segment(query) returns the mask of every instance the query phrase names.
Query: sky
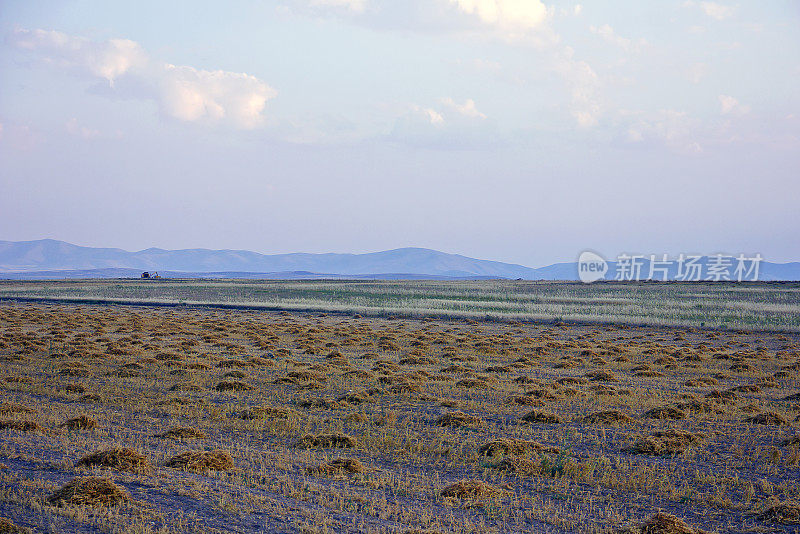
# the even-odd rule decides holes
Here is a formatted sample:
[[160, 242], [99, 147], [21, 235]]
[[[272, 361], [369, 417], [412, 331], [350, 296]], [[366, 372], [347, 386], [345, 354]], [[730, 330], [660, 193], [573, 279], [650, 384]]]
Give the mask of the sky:
[[333, 0], [116, 2], [0, 0], [0, 240], [58, 239], [81, 245], [141, 250], [149, 247], [243, 249], [266, 253], [311, 252], [367, 252], [415, 246], [536, 267], [575, 259], [587, 248], [612, 258], [621, 253], [664, 254], [760, 253], [767, 261], [800, 261], [800, 4], [796, 0], [707, 2], [695, 0], [558, 2], [524, 0]]

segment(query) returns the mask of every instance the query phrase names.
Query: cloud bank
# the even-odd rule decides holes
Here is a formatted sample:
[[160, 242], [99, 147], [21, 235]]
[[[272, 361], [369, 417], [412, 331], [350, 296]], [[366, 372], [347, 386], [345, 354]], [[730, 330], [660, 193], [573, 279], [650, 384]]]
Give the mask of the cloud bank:
[[187, 66], [178, 66], [155, 60], [136, 42], [124, 39], [112, 39], [100, 42], [56, 31], [17, 29], [8, 40], [16, 47], [30, 52], [48, 64], [91, 78], [106, 81], [111, 92], [120, 96], [147, 99], [156, 102], [162, 115], [185, 122], [217, 124], [226, 124], [235, 128], [253, 129], [263, 124], [263, 114], [267, 101], [275, 97], [277, 92], [266, 83], [251, 75], [221, 70], [210, 71]]

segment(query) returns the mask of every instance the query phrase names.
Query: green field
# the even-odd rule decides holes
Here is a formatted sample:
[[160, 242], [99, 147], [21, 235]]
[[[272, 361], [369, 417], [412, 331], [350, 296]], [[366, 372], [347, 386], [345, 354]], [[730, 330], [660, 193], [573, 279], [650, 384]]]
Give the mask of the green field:
[[493, 281], [360, 281], [184, 280], [77, 280], [37, 282], [0, 281], [0, 298], [54, 299], [75, 302], [99, 302], [145, 304], [172, 304], [234, 306], [255, 308], [359, 313], [365, 315], [401, 315], [411, 317], [427, 316], [503, 320], [568, 321], [600, 323], [664, 325], [780, 331], [800, 331], [800, 283], [597, 283], [589, 285], [567, 282]]

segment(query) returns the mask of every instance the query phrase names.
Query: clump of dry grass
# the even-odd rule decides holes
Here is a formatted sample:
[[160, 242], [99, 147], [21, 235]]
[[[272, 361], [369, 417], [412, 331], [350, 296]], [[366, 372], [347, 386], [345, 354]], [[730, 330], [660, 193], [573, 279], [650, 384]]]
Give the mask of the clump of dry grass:
[[232, 380], [228, 381], [221, 381], [216, 385], [214, 389], [218, 391], [239, 391], [252, 390], [253, 386], [243, 382], [236, 380]]
[[756, 424], [777, 426], [788, 425], [788, 421], [782, 416], [774, 412], [765, 412], [746, 418], [745, 422]]
[[715, 405], [705, 401], [700, 401], [696, 399], [691, 399], [685, 402], [679, 403], [675, 406], [679, 409], [702, 414], [721, 414], [725, 412]]
[[42, 430], [41, 426], [37, 423], [33, 421], [25, 420], [0, 420], [0, 430], [12, 430], [26, 432]]
[[364, 392], [356, 392], [344, 395], [337, 398], [337, 402], [345, 402], [349, 404], [358, 405], [366, 403], [373, 402], [374, 400], [373, 398]]
[[484, 482], [479, 480], [466, 480], [466, 479], [450, 485], [441, 490], [441, 496], [450, 498], [467, 499], [476, 499], [485, 498], [501, 494], [502, 490]]
[[235, 466], [230, 454], [224, 450], [217, 449], [209, 451], [187, 451], [174, 456], [167, 461], [165, 465], [168, 467], [196, 472], [219, 471], [223, 471], [231, 469]]
[[99, 466], [113, 468], [122, 471], [126, 471], [134, 473], [148, 473], [152, 468], [147, 458], [133, 449], [126, 447], [122, 448], [112, 448], [99, 451], [85, 456], [78, 461], [77, 465], [81, 466], [94, 467]]
[[464, 426], [476, 426], [482, 424], [483, 420], [479, 417], [459, 411], [453, 411], [441, 415], [436, 421], [437, 426], [459, 427]]
[[534, 397], [521, 395], [510, 395], [504, 399], [504, 404], [513, 404], [523, 406], [539, 405], [542, 404], [542, 401]]
[[672, 406], [660, 406], [647, 411], [642, 416], [655, 419], [667, 419], [678, 420], [686, 418], [686, 414], [684, 411]]
[[533, 409], [522, 417], [521, 420], [530, 423], [553, 424], [559, 424], [563, 421], [556, 415], [551, 413]]
[[98, 424], [96, 420], [84, 414], [83, 414], [73, 418], [69, 419], [60, 425], [60, 427], [70, 430], [89, 430], [97, 428]]
[[800, 445], [800, 434], [785, 438], [781, 443], [782, 446], [785, 446]]
[[480, 447], [478, 452], [482, 455], [490, 457], [512, 455], [525, 455], [534, 452], [558, 452], [558, 448], [548, 447], [544, 446], [537, 442], [512, 438], [501, 438], [501, 439], [490, 441]]
[[630, 529], [629, 532], [640, 534], [702, 534], [705, 532], [689, 525], [681, 519], [673, 515], [663, 512], [659, 512], [637, 528]]
[[20, 404], [3, 402], [0, 405], [0, 415], [21, 414], [28, 414], [35, 413], [36, 410], [26, 406]]
[[455, 386], [468, 389], [487, 389], [490, 385], [485, 381], [480, 379], [468, 378], [457, 381]]
[[13, 522], [9, 519], [0, 516], [0, 534], [27, 534], [31, 532], [30, 530], [26, 528], [20, 527]]
[[785, 524], [800, 524], [800, 504], [788, 500], [787, 502], [779, 503], [769, 507], [758, 515], [759, 520]]
[[609, 426], [632, 423], [633, 419], [628, 415], [617, 410], [609, 410], [607, 411], [600, 411], [586, 416], [581, 419], [582, 423], [587, 424]]
[[174, 427], [164, 432], [155, 436], [164, 439], [185, 440], [206, 438], [207, 435], [201, 431], [190, 427]]
[[53, 505], [62, 506], [66, 504], [97, 506], [113, 506], [118, 505], [131, 499], [127, 491], [113, 483], [110, 479], [103, 477], [78, 477], [70, 481], [48, 497], [48, 501]]
[[589, 372], [585, 375], [589, 380], [596, 381], [604, 381], [615, 382], [619, 380], [614, 373], [608, 370], [598, 370]]
[[352, 437], [344, 434], [336, 433], [324, 434], [315, 435], [307, 434], [301, 437], [293, 446], [297, 448], [352, 448], [357, 446], [357, 441]]
[[328, 462], [312, 468], [307, 469], [308, 474], [317, 475], [330, 476], [347, 473], [348, 474], [363, 473], [367, 471], [367, 469], [359, 460], [350, 458], [337, 458]]
[[634, 454], [659, 455], [672, 455], [684, 453], [686, 447], [683, 443], [675, 441], [665, 441], [652, 436], [647, 436], [639, 439], [630, 447], [621, 449], [625, 452], [629, 452]]
[[528, 476], [541, 474], [541, 463], [525, 458], [510, 456], [504, 458], [498, 463], [496, 465], [490, 466], [496, 469], [513, 473], [518, 476]]
[[245, 373], [241, 371], [237, 370], [231, 370], [233, 371], [226, 372], [223, 376], [223, 378], [242, 379], [247, 377], [248, 375]]
[[129, 378], [138, 377], [142, 374], [137, 370], [126, 367], [122, 367], [115, 370], [109, 371], [106, 375], [112, 377], [125, 378]]

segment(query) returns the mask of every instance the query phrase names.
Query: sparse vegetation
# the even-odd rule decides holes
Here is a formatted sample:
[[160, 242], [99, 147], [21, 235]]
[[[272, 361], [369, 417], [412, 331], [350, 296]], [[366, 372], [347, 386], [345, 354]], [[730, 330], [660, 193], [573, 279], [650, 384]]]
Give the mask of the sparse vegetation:
[[630, 326], [360, 317], [332, 314], [19, 303], [0, 303], [1, 374], [11, 379], [0, 380], [0, 506], [10, 522], [34, 529], [93, 530], [126, 532], [293, 531], [314, 527], [332, 532], [371, 531], [423, 532], [612, 531], [684, 533], [727, 530], [732, 523], [754, 532], [796, 528], [798, 500], [798, 391], [800, 387], [800, 338], [793, 333]]
[[169, 459], [165, 465], [169, 467], [199, 472], [216, 471], [224, 471], [234, 468], [234, 463], [232, 457], [227, 451], [221, 450], [214, 450], [210, 451], [187, 451], [179, 454]]
[[112, 506], [118, 505], [130, 499], [128, 492], [113, 483], [110, 479], [101, 477], [80, 477], [73, 479], [48, 497], [48, 501], [52, 504], [60, 506], [67, 505]]

